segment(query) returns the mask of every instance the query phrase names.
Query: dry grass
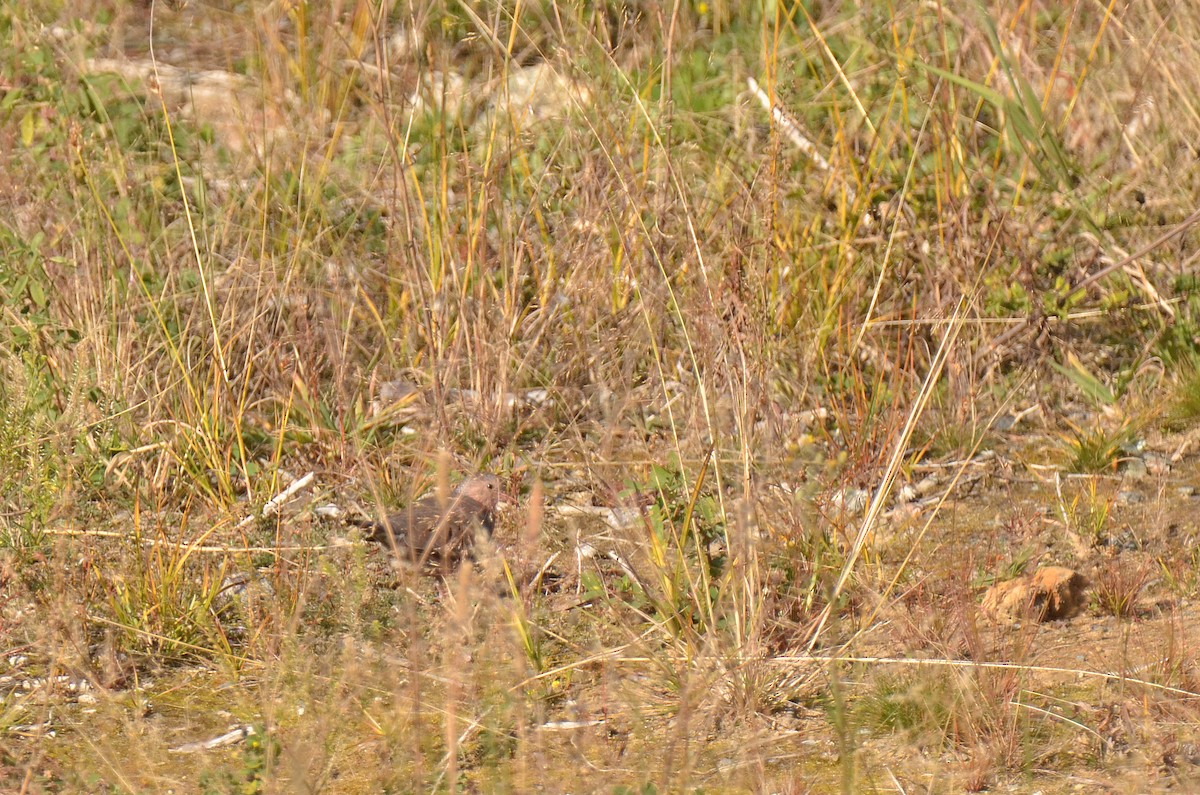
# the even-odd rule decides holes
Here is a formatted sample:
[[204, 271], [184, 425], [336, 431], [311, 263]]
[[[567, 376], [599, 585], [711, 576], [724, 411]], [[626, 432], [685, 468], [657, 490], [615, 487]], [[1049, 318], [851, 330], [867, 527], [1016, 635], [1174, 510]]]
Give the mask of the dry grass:
[[[1056, 470], [1111, 472], [1133, 439], [1190, 424], [1186, 392], [1197, 355], [1196, 221], [1200, 14], [1186, 7], [854, 5], [620, 4], [198, 4], [107, 2], [0, 9], [0, 620], [7, 649], [0, 789], [15, 791], [339, 792], [418, 791], [957, 791], [1035, 779], [1043, 791], [1146, 772], [1179, 784], [1187, 753], [1196, 692], [1187, 642], [1172, 645], [1160, 677], [1040, 656], [1057, 631], [984, 627], [976, 611], [978, 584], [1033, 555], [1096, 566], [1013, 495], [1052, 506], [1050, 490], [1019, 491]], [[400, 570], [360, 542], [345, 513], [375, 514], [470, 469], [497, 471], [519, 500], [475, 565], [442, 580]], [[1105, 609], [1130, 617], [1151, 566], [1106, 574]], [[1195, 561], [1149, 550], [1175, 583], [1194, 582]], [[1158, 438], [1177, 474], [1193, 459], [1185, 433]], [[254, 729], [228, 747], [190, 748], [234, 726]], [[1190, 637], [1186, 603], [1176, 594], [1170, 634]], [[1132, 737], [1146, 750], [1138, 759], [1111, 752]]]

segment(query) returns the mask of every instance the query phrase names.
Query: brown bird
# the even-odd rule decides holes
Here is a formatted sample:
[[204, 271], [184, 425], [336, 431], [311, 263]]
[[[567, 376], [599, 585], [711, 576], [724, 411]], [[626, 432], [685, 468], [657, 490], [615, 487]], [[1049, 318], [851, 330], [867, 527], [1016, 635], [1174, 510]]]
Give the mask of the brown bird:
[[494, 512], [501, 498], [500, 480], [494, 475], [478, 475], [466, 479], [456, 487], [444, 504], [436, 494], [417, 500], [401, 511], [389, 515], [382, 521], [371, 525], [371, 539], [393, 550], [403, 558], [419, 563], [452, 563], [460, 559], [474, 544], [477, 531], [482, 528], [490, 536], [494, 528]]

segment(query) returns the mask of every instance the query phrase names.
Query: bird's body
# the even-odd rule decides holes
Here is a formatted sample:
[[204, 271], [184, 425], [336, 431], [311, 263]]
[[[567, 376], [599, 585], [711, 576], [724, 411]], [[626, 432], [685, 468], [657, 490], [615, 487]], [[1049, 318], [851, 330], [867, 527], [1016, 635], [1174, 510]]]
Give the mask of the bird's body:
[[494, 527], [494, 512], [500, 499], [500, 480], [492, 474], [470, 477], [458, 485], [445, 501], [434, 495], [424, 498], [372, 525], [370, 539], [394, 550], [401, 557], [416, 563], [446, 564], [456, 562], [472, 548], [479, 529], [491, 534]]

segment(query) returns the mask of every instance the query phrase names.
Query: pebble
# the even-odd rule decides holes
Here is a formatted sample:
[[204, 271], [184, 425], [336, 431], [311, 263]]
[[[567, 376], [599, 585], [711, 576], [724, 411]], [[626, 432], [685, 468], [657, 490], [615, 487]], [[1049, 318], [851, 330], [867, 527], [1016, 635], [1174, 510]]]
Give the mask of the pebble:
[[1140, 492], [1129, 490], [1122, 490], [1117, 493], [1117, 502], [1124, 504], [1138, 504], [1145, 501], [1145, 497]]
[[839, 507], [851, 514], [856, 514], [864, 510], [867, 505], [869, 496], [867, 491], [863, 489], [853, 488], [840, 490], [834, 494], [831, 501], [834, 506]]
[[1147, 470], [1151, 475], [1158, 476], [1162, 476], [1168, 474], [1171, 470], [1171, 460], [1169, 456], [1164, 455], [1157, 453], [1146, 453], [1143, 457]]
[[1105, 545], [1120, 551], [1127, 551], [1131, 552], [1141, 550], [1141, 545], [1131, 529], [1127, 527], [1115, 536], [1110, 537], [1105, 540]]
[[1139, 479], [1148, 476], [1148, 468], [1146, 463], [1141, 457], [1134, 457], [1122, 460], [1118, 469], [1125, 477]]

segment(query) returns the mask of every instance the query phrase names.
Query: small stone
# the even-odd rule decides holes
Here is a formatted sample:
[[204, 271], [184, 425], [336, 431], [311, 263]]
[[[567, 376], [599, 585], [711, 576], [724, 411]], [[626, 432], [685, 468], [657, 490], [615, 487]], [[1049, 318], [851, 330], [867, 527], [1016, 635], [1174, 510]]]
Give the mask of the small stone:
[[381, 383], [370, 405], [370, 413], [377, 423], [385, 417], [389, 426], [399, 426], [421, 414], [424, 404], [422, 392], [415, 384], [404, 380], [396, 380]]
[[869, 500], [869, 494], [865, 489], [850, 488], [839, 491], [833, 495], [831, 501], [834, 506], [840, 508], [850, 515], [861, 513], [866, 507]]
[[1135, 479], [1141, 479], [1146, 477], [1149, 471], [1146, 463], [1144, 459], [1140, 457], [1132, 457], [1121, 460], [1119, 470], [1125, 477]]
[[382, 383], [378, 391], [378, 399], [385, 406], [396, 403], [417, 394], [419, 390], [415, 384], [404, 380], [395, 380]]
[[1131, 552], [1140, 550], [1142, 546], [1130, 527], [1126, 527], [1115, 536], [1111, 536], [1103, 540], [1104, 545], [1118, 550]]
[[317, 506], [313, 510], [314, 515], [320, 518], [335, 520], [340, 518], [343, 514], [343, 510], [335, 504], [330, 503]]
[[1159, 453], [1145, 453], [1143, 459], [1148, 473], [1153, 476], [1160, 477], [1169, 473], [1172, 467], [1170, 457]]
[[1139, 455], [1145, 451], [1146, 447], [1146, 443], [1145, 439], [1139, 438], [1125, 443], [1120, 446], [1120, 450], [1125, 453], [1131, 455]]
[[937, 477], [930, 475], [918, 482], [914, 487], [918, 496], [923, 497], [929, 496], [939, 489], [941, 483]]

